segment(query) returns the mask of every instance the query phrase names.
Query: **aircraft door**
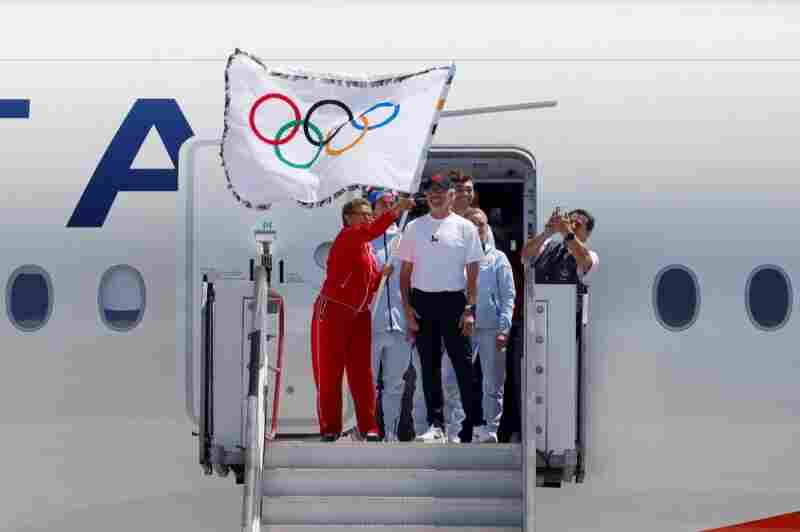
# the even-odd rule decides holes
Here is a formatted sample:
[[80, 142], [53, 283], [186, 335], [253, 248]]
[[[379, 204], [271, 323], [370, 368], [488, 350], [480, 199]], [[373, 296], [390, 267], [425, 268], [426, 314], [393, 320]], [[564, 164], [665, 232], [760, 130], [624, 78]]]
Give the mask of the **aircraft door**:
[[[179, 206], [182, 223], [179, 233], [178, 260], [179, 278], [184, 281], [178, 285], [178, 332], [181, 373], [186, 376], [186, 408], [190, 418], [198, 425], [207, 406], [203, 404], [202, 348], [203, 334], [202, 325], [203, 277], [250, 282], [252, 278], [251, 263], [256, 251], [253, 230], [268, 223], [277, 234], [272, 248], [273, 260], [271, 287], [283, 298], [285, 317], [284, 351], [278, 419], [279, 434], [315, 434], [318, 430], [315, 386], [311, 367], [310, 326], [313, 302], [324, 278], [327, 255], [330, 245], [342, 227], [341, 208], [346, 201], [360, 194], [360, 190], [347, 191], [327, 205], [307, 209], [291, 201], [276, 203], [267, 212], [243, 208], [231, 195], [219, 158], [219, 140], [189, 139], [181, 149], [179, 179]], [[354, 409], [344, 386], [345, 426], [353, 425]], [[229, 342], [236, 343], [238, 331], [229, 327], [217, 334], [232, 335]]]
[[[541, 182], [537, 174], [535, 158], [526, 150], [504, 147], [435, 146], [431, 149], [424, 173], [424, 177], [457, 169], [473, 177], [475, 193], [473, 206], [480, 207], [487, 215], [493, 234], [496, 248], [505, 254], [512, 266], [517, 294], [510, 344], [508, 348], [503, 413], [499, 435], [500, 441], [519, 441], [524, 404], [533, 410], [531, 431], [538, 453], [538, 469], [547, 485], [556, 486], [563, 480], [582, 479], [584, 467], [581, 459], [585, 453], [583, 438], [585, 419], [581, 418], [582, 404], [582, 335], [587, 319], [583, 316], [579, 327], [576, 315], [578, 307], [576, 285], [534, 285], [532, 271], [526, 272], [520, 260], [520, 252], [526, 240], [537, 233], [537, 217], [538, 193]], [[522, 354], [530, 355], [533, 370], [527, 388], [527, 397], [523, 397], [523, 377], [526, 367]], [[476, 381], [482, 379], [479, 363], [476, 368]], [[582, 295], [585, 310], [588, 295]], [[481, 387], [477, 381], [474, 390]]]
[[[504, 389], [503, 413], [499, 434], [500, 441], [519, 441], [521, 434], [520, 418], [521, 406], [521, 361], [525, 346], [523, 321], [526, 291], [524, 278], [525, 274], [520, 259], [520, 251], [529, 234], [535, 234], [537, 201], [537, 176], [535, 159], [527, 150], [503, 147], [475, 147], [435, 146], [431, 149], [423, 175], [428, 176], [457, 169], [473, 178], [475, 191], [473, 205], [480, 208], [487, 214], [495, 243], [495, 247], [506, 255], [512, 267], [516, 294], [511, 335], [507, 350], [506, 379]], [[475, 389], [479, 389], [482, 377], [480, 364], [476, 364]]]

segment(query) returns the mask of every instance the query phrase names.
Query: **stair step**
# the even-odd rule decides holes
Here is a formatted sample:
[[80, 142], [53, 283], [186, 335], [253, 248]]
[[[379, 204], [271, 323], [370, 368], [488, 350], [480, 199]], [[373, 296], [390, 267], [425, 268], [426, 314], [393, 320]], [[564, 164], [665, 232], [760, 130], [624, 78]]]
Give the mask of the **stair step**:
[[335, 496], [339, 495], [389, 497], [468, 497], [522, 498], [522, 471], [488, 470], [459, 470], [411, 469], [396, 470], [380, 469], [304, 469], [286, 468], [265, 470], [263, 474], [263, 495], [269, 497], [292, 496]]
[[382, 525], [377, 524], [373, 525], [262, 525], [261, 532], [317, 532], [321, 530], [327, 532], [445, 532], [522, 532], [522, 527], [460, 526], [454, 527], [427, 525]]
[[489, 527], [522, 527], [522, 500], [517, 498], [480, 498], [398, 497], [350, 497], [346, 496], [324, 497], [293, 497], [265, 497], [262, 501], [262, 523], [268, 525], [415, 525], [462, 527], [476, 527], [484, 531]]
[[265, 449], [265, 468], [310, 468], [315, 469], [330, 468], [353, 469], [440, 469], [481, 470], [520, 470], [522, 462], [522, 452], [520, 444], [435, 444], [408, 442], [394, 443], [344, 442], [329, 443], [289, 441], [275, 441], [268, 444]]

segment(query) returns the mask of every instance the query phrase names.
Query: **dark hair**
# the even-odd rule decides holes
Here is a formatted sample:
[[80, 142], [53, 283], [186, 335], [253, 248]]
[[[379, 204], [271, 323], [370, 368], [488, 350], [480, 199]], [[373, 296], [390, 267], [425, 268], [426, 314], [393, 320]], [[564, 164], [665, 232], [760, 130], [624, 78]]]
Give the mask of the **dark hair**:
[[345, 203], [342, 209], [342, 220], [344, 227], [349, 225], [345, 217], [347, 215], [353, 214], [355, 212], [356, 208], [366, 206], [371, 208], [370, 202], [364, 198], [356, 198]]
[[448, 176], [451, 181], [455, 183], [464, 183], [470, 181], [474, 181], [471, 175], [466, 174], [463, 170], [459, 169], [455, 169], [448, 171]]
[[576, 209], [572, 211], [571, 210], [570, 214], [577, 214], [583, 216], [587, 219], [586, 228], [588, 233], [591, 233], [593, 231], [595, 224], [595, 218], [587, 211], [583, 209]]

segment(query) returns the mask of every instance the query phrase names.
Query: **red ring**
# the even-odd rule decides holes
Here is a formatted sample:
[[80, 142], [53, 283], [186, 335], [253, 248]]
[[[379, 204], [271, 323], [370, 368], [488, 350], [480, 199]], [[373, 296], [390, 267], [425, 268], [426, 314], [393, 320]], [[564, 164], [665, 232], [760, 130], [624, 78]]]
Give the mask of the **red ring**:
[[[295, 103], [285, 95], [278, 93], [268, 93], [257, 99], [251, 108], [249, 115], [249, 124], [252, 131], [259, 139], [268, 144], [275, 146], [284, 144], [290, 141], [298, 131], [300, 127], [301, 117], [299, 109]], [[279, 139], [271, 140], [263, 136], [256, 127], [255, 122], [255, 114], [259, 106], [270, 98], [277, 98], [288, 104], [293, 110], [297, 123], [288, 135], [283, 139]]]

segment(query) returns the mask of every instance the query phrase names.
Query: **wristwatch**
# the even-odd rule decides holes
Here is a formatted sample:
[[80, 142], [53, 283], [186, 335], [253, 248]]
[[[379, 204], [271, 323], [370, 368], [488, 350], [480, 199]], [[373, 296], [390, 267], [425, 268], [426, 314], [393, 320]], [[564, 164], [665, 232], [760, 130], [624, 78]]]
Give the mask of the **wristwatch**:
[[474, 304], [470, 305], [467, 305], [465, 308], [465, 312], [468, 312], [474, 315], [476, 310], [476, 305]]
[[575, 234], [572, 232], [570, 232], [566, 234], [564, 238], [564, 242], [568, 242], [574, 240], [575, 238]]

